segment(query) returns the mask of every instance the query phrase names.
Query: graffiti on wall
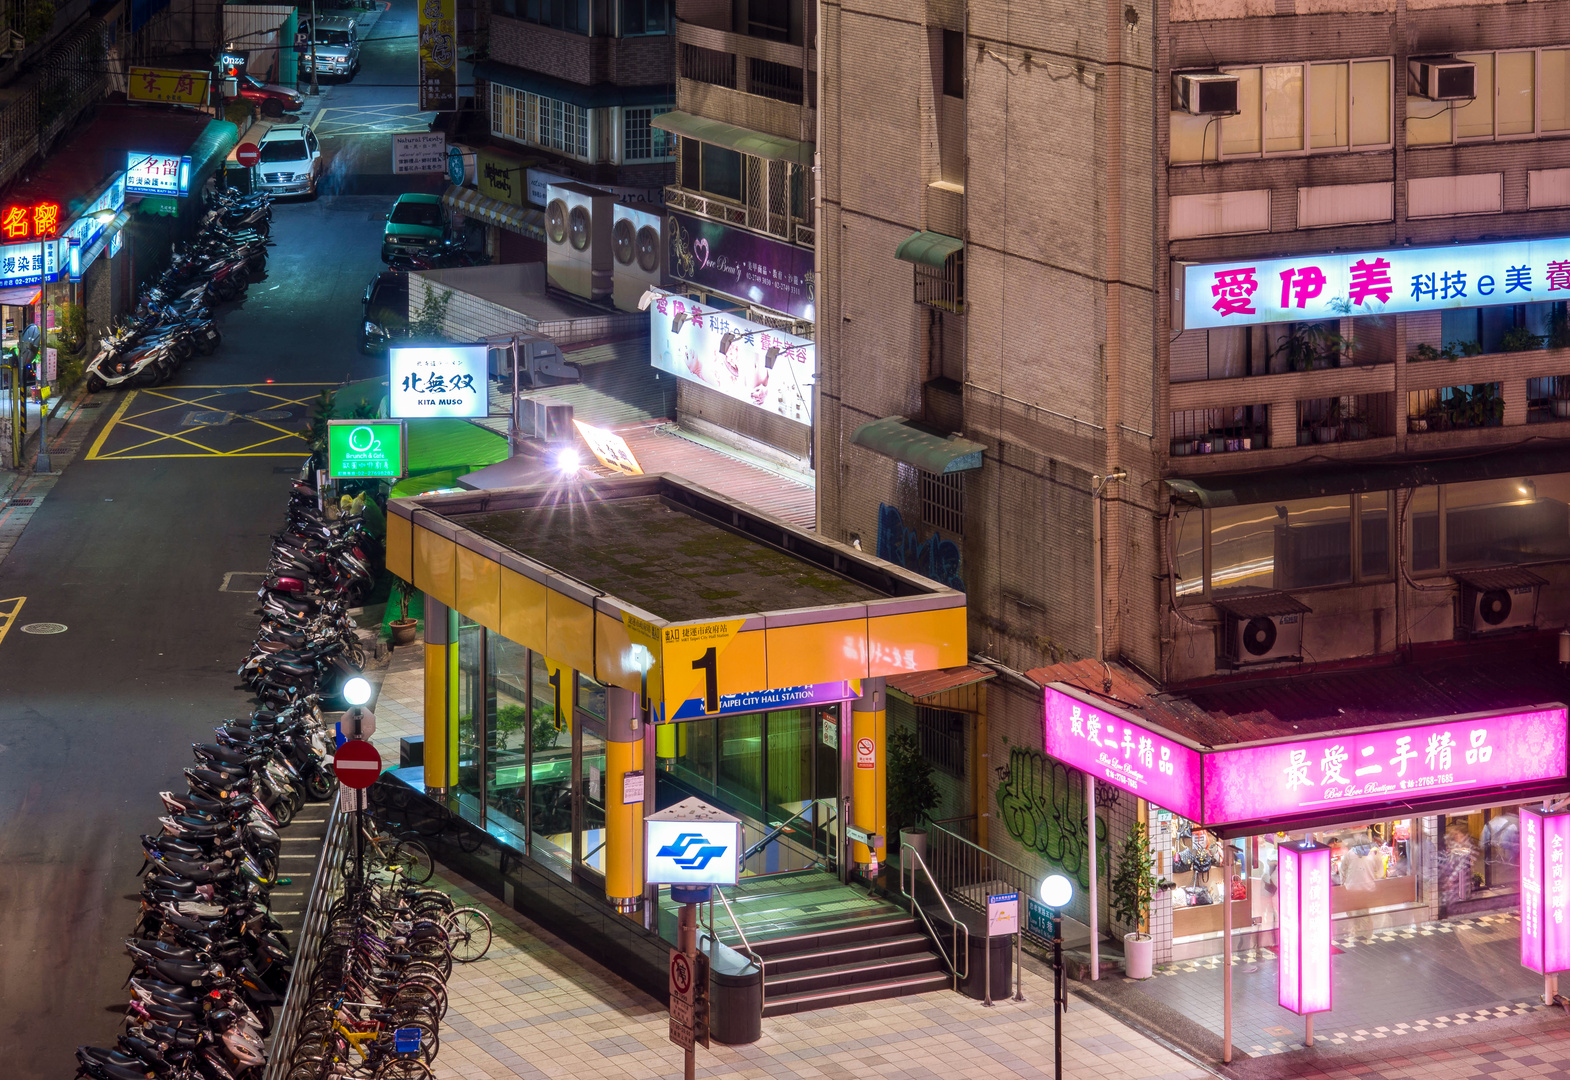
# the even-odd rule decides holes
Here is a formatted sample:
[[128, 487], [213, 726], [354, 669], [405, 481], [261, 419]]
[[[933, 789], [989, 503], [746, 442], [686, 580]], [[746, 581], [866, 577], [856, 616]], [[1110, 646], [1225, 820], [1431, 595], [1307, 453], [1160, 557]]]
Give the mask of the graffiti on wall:
[[[1010, 835], [1088, 889], [1089, 871], [1084, 774], [1031, 749], [1012, 747], [995, 793], [1000, 818]], [[1109, 871], [1108, 825], [1105, 816], [1096, 814], [1097, 870], [1104, 877]], [[1115, 789], [1108, 789], [1108, 804], [1116, 795]], [[1098, 785], [1098, 803], [1102, 802], [1101, 789], [1106, 785]]]
[[954, 589], [964, 591], [965, 587], [961, 574], [961, 554], [958, 546], [935, 532], [923, 542], [916, 531], [906, 526], [901, 513], [897, 508], [880, 503], [876, 555], [881, 558]]

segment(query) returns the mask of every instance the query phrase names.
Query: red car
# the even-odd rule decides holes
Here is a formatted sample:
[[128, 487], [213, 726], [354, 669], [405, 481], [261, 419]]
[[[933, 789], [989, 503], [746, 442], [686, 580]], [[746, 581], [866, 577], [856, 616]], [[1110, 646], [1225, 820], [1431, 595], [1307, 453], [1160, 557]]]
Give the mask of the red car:
[[264, 116], [277, 117], [288, 111], [297, 111], [303, 104], [303, 96], [282, 86], [271, 84], [264, 84], [249, 75], [240, 75], [237, 80], [239, 96], [249, 102], [260, 106]]

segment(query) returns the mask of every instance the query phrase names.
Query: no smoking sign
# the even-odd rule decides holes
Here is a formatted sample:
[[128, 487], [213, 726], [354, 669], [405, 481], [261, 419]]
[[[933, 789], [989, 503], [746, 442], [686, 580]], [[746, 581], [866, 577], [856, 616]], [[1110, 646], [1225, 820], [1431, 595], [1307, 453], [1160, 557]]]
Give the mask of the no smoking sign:
[[856, 740], [855, 748], [856, 756], [856, 769], [874, 769], [876, 765], [875, 741], [869, 737], [861, 737]]

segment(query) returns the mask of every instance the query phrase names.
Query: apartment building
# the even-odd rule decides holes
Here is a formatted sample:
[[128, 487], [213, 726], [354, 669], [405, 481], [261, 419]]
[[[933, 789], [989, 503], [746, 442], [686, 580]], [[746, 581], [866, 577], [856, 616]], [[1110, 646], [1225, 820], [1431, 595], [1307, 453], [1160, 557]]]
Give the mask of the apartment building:
[[[1233, 740], [1418, 717], [1515, 706], [1560, 678], [1550, 634], [1570, 618], [1570, 8], [1556, 1], [1513, 5], [1381, 0], [1190, 0], [1028, 5], [1002, 0], [870, 5], [823, 3], [818, 444], [820, 530], [968, 592], [971, 649], [995, 675], [962, 721], [975, 800], [971, 829], [1012, 860], [1087, 870], [1085, 835], [1083, 777], [1043, 745], [1042, 686], [1066, 682], [1115, 709], [1120, 687], [1143, 686], [1150, 725]], [[1432, 876], [1453, 827], [1480, 835], [1511, 806], [1384, 824], [1382, 839]], [[1203, 829], [1135, 798], [1160, 859]], [[1220, 914], [1212, 927], [1165, 928], [1168, 956], [1220, 949]], [[1391, 901], [1383, 926], [1471, 905], [1416, 894]], [[1106, 801], [1105, 775], [1096, 782], [1097, 830], [1133, 819]], [[913, 695], [922, 726], [950, 708]], [[1259, 875], [1259, 844], [1237, 849]], [[1214, 720], [1185, 729], [1173, 716]]]

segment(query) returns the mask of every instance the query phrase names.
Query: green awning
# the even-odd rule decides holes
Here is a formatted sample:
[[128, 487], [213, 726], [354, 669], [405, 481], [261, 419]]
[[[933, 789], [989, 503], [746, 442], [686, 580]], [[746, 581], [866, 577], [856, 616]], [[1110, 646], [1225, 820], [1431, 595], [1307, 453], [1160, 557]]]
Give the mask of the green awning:
[[853, 443], [934, 474], [945, 474], [977, 469], [983, 465], [984, 445], [953, 434], [944, 434], [903, 416], [890, 416], [863, 425], [854, 432]]
[[963, 249], [964, 244], [962, 240], [934, 232], [918, 231], [900, 243], [895, 253], [896, 258], [907, 262], [924, 265], [940, 270], [944, 268], [950, 257]]
[[191, 185], [193, 193], [199, 188], [201, 181], [207, 171], [227, 159], [228, 154], [239, 143], [239, 130], [236, 124], [221, 120], [212, 120], [192, 144], [190, 150], [192, 164]]
[[179, 212], [179, 198], [174, 196], [142, 196], [136, 208], [137, 212], [148, 215], [177, 216]]
[[805, 167], [812, 166], [814, 144], [766, 134], [757, 131], [673, 110], [657, 116], [651, 121], [651, 126], [685, 137], [720, 146], [767, 160], [789, 161]]

